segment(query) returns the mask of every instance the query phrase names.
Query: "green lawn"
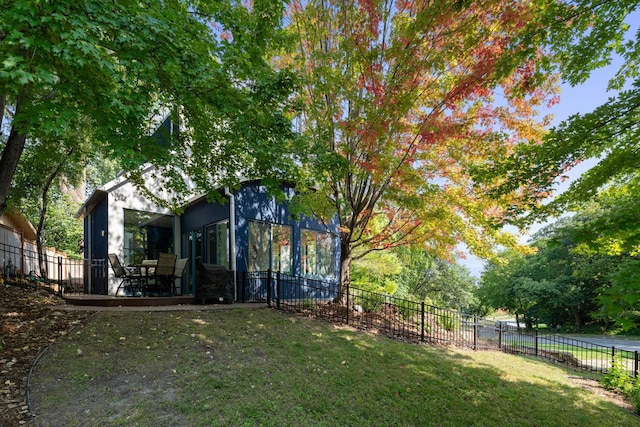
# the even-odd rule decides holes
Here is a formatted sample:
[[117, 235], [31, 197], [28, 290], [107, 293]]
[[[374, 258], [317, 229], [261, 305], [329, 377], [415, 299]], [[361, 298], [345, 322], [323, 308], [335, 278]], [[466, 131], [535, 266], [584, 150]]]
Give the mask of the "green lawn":
[[41, 360], [31, 379], [31, 395], [36, 425], [209, 426], [597, 426], [640, 426], [640, 418], [572, 384], [568, 377], [576, 374], [537, 360], [493, 352], [473, 352], [410, 344], [310, 319], [294, 317], [269, 309], [233, 309], [203, 312], [103, 312], [51, 348]]

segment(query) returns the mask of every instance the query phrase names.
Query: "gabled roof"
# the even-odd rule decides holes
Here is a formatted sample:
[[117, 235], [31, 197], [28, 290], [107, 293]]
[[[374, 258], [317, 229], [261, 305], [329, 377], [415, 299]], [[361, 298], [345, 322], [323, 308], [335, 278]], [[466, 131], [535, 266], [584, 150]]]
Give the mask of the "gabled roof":
[[98, 204], [104, 200], [107, 196], [108, 192], [100, 189], [96, 189], [89, 198], [83, 204], [79, 209], [75, 215], [75, 218], [83, 219], [87, 214], [92, 212]]
[[[125, 175], [120, 175], [111, 181], [97, 188], [85, 202], [80, 207], [75, 216], [75, 218], [84, 218], [87, 214], [91, 213], [96, 206], [101, 202], [112, 192], [129, 182]], [[145, 173], [153, 169], [154, 165], [146, 165], [141, 173]]]

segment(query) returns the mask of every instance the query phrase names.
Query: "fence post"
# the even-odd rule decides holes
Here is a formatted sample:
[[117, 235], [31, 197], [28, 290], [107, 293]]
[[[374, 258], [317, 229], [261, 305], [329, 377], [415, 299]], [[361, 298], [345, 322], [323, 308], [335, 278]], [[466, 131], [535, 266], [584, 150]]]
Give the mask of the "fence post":
[[242, 273], [241, 280], [241, 291], [242, 295], [241, 299], [242, 303], [246, 303], [246, 287], [247, 275], [247, 271], [243, 271]]
[[350, 297], [350, 283], [348, 282], [346, 286], [346, 323], [348, 326], [349, 322], [349, 315], [350, 309], [349, 311], [350, 303], [349, 305]]
[[62, 257], [58, 255], [58, 293], [61, 298], [63, 294], [62, 287], [63, 289], [62, 261]]
[[424, 342], [425, 338], [425, 304], [423, 300], [421, 303], [421, 341]]
[[478, 315], [476, 314], [474, 314], [474, 344], [473, 349], [477, 351], [478, 349]]
[[638, 374], [639, 360], [639, 352], [636, 350], [634, 353], [634, 378], [637, 378]]
[[280, 302], [281, 294], [280, 296], [281, 288], [281, 272], [277, 270], [276, 277], [276, 304], [278, 311], [280, 308]]
[[267, 280], [266, 286], [267, 304], [270, 308], [271, 306], [271, 297], [272, 299], [271, 292], [271, 270], [267, 270], [267, 275], [266, 282]]
[[502, 323], [499, 324], [498, 335], [498, 350], [502, 351], [502, 344], [503, 332]]
[[538, 331], [536, 328], [535, 335], [535, 355], [537, 358], [538, 354], [538, 343], [539, 345], [538, 338]]

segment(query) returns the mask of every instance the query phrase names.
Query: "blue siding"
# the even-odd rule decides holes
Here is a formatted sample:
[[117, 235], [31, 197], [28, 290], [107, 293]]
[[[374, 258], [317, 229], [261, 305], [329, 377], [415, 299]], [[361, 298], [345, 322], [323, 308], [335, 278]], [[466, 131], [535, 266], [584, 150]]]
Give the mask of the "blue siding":
[[[254, 220], [284, 225], [294, 226], [296, 224], [292, 220], [286, 205], [276, 203], [275, 199], [267, 192], [266, 188], [257, 183], [253, 183], [244, 186], [235, 193], [236, 201], [236, 267], [238, 272], [247, 271], [249, 263], [249, 248], [248, 225], [250, 220]], [[300, 239], [300, 235], [294, 227], [292, 233], [293, 247], [299, 246]], [[294, 251], [293, 261], [294, 271], [295, 273], [297, 258]]]
[[[106, 260], [108, 249], [108, 237], [109, 233], [108, 214], [108, 199], [106, 196], [94, 209], [91, 213], [84, 218], [84, 254], [85, 258], [91, 258], [95, 260]], [[91, 283], [91, 294], [108, 294], [107, 282], [103, 268], [91, 268], [85, 272], [84, 281], [85, 292], [89, 292], [89, 283]], [[104, 236], [102, 236], [101, 230], [105, 231]]]
[[[253, 220], [288, 226], [292, 228], [292, 252], [293, 274], [298, 276], [301, 272], [301, 229], [307, 229], [326, 232], [327, 230], [324, 224], [317, 219], [306, 217], [295, 219], [292, 215], [286, 203], [278, 203], [258, 181], [245, 183], [235, 194], [235, 207], [236, 227], [235, 231], [236, 243], [236, 269], [240, 272], [248, 270], [248, 221]], [[204, 234], [204, 228], [209, 225], [229, 218], [229, 202], [208, 202], [204, 198], [187, 207], [181, 218], [182, 233], [197, 230]], [[286, 194], [293, 195], [293, 189], [289, 187], [282, 187]], [[334, 233], [337, 229], [337, 222], [333, 221], [329, 226]], [[336, 242], [336, 254], [339, 254], [338, 242]], [[205, 254], [205, 250], [203, 246], [200, 253]], [[338, 257], [336, 257], [336, 266], [337, 268]], [[203, 239], [202, 245], [206, 244]]]
[[208, 203], [205, 198], [186, 208], [180, 219], [182, 232], [184, 232], [199, 229], [204, 229], [205, 226], [229, 218], [229, 204], [228, 200], [225, 204], [217, 203]]
[[[304, 217], [295, 220], [286, 203], [277, 203], [273, 197], [267, 192], [266, 188], [256, 183], [246, 185], [236, 192], [236, 220], [237, 272], [248, 271], [248, 220], [254, 220], [283, 225], [292, 226], [293, 268], [293, 275], [301, 275], [301, 228], [325, 232], [328, 231], [324, 224], [317, 219]], [[292, 196], [294, 190], [290, 187], [281, 187], [287, 195]], [[337, 231], [337, 221], [334, 220], [329, 226], [332, 232]], [[337, 255], [335, 262], [337, 263], [339, 258], [339, 250], [335, 250]]]
[[[108, 198], [105, 197], [103, 201], [96, 207], [89, 217], [88, 220], [92, 221], [92, 235], [90, 239], [93, 245], [93, 250], [92, 257], [95, 259], [106, 259], [108, 250], [108, 237], [109, 233], [108, 212]], [[105, 234], [103, 237], [100, 230], [105, 230]], [[114, 227], [118, 225], [113, 224]], [[85, 246], [87, 243], [85, 239]]]

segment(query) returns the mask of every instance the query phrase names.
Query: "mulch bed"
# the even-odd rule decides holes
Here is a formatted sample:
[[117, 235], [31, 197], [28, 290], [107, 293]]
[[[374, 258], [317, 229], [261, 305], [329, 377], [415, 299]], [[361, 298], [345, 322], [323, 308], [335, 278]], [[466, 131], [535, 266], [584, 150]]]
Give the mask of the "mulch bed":
[[50, 345], [60, 337], [68, 333], [76, 325], [86, 320], [92, 313], [80, 311], [68, 311], [54, 310], [53, 306], [65, 304], [63, 300], [32, 284], [4, 283], [0, 285], [0, 425], [9, 427], [23, 425], [29, 421], [29, 409], [27, 405], [27, 378], [34, 360]]

